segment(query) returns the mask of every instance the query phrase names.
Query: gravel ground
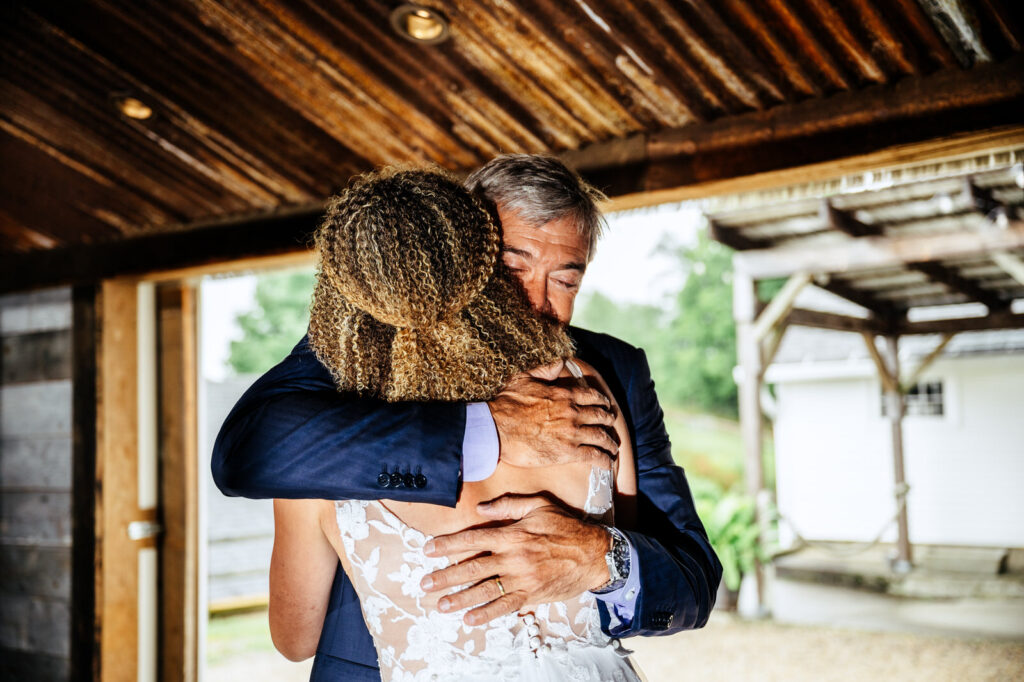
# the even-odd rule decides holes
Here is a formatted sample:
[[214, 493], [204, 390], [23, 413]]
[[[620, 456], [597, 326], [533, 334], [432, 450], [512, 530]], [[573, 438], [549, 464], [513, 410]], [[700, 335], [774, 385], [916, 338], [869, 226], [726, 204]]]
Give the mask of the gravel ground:
[[[744, 621], [726, 613], [715, 612], [706, 629], [660, 638], [634, 638], [624, 643], [635, 650], [634, 656], [650, 682], [697, 680], [704, 682], [835, 682], [886, 681], [971, 682], [1024, 680], [1024, 642], [988, 641], [912, 634], [868, 632], [824, 627], [782, 625], [769, 621]], [[310, 662], [296, 664], [288, 662], [271, 648], [268, 632], [265, 639], [254, 630], [264, 628], [266, 613], [237, 616], [225, 620], [239, 619], [240, 630], [251, 632], [251, 645], [228, 651], [221, 647], [204, 678], [211, 682], [298, 682], [308, 680]]]
[[717, 611], [704, 629], [663, 638], [635, 638], [627, 642], [635, 651], [634, 657], [651, 682], [694, 680], [776, 682], [820, 682], [887, 681], [970, 682], [1024, 680], [1024, 643], [972, 640], [898, 633], [881, 633], [819, 627], [781, 625], [770, 621], [745, 621]]

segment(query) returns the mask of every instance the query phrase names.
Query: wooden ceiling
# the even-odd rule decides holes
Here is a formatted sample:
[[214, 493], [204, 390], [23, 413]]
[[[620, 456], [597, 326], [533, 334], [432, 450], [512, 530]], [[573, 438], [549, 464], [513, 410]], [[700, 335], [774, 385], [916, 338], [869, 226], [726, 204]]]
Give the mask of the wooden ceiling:
[[[959, 132], [1024, 122], [1024, 5], [1017, 0], [765, 0], [755, 3], [738, 0], [422, 0], [448, 18], [452, 39], [432, 47], [399, 38], [388, 21], [396, 2], [294, 0], [94, 0], [75, 2], [5, 2], [0, 19], [0, 265], [5, 289], [40, 285], [39, 270], [79, 272], [67, 281], [208, 258], [300, 247], [325, 199], [356, 173], [390, 162], [436, 163], [460, 172], [508, 151], [558, 152], [613, 195], [646, 192], [820, 161]], [[147, 121], [127, 118], [115, 106], [123, 95], [138, 98], [155, 112]], [[103, 268], [92, 267], [101, 251], [115, 256]]]

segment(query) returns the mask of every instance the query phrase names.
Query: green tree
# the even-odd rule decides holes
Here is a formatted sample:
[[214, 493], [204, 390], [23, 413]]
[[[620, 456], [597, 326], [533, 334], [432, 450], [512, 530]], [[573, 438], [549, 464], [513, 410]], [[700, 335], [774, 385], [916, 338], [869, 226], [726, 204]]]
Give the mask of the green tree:
[[731, 374], [736, 361], [735, 334], [732, 309], [731, 251], [700, 232], [696, 244], [685, 246], [662, 245], [662, 250], [674, 256], [687, 279], [667, 312], [656, 306], [618, 303], [598, 292], [581, 299], [573, 323], [585, 328], [607, 333], [645, 349], [658, 389], [659, 397], [664, 403], [732, 417], [736, 416], [736, 388]]
[[676, 299], [676, 304], [667, 330], [668, 340], [660, 350], [665, 355], [659, 359], [664, 374], [668, 398], [678, 404], [689, 405], [724, 415], [735, 416], [737, 411], [737, 390], [731, 373], [736, 362], [736, 337], [732, 311], [732, 283], [731, 250], [712, 240], [703, 230], [694, 245], [675, 248], [674, 252], [687, 275], [683, 286]]
[[284, 358], [307, 331], [309, 318], [309, 309], [315, 278], [313, 270], [300, 270], [257, 275], [254, 307], [236, 317], [236, 322], [243, 334], [242, 338], [231, 342], [228, 364], [237, 373], [263, 373]]
[[616, 302], [600, 292], [595, 292], [581, 296], [576, 306], [572, 321], [574, 325], [590, 330], [610, 334], [627, 342], [646, 349], [658, 343], [666, 324], [665, 311], [657, 306]]

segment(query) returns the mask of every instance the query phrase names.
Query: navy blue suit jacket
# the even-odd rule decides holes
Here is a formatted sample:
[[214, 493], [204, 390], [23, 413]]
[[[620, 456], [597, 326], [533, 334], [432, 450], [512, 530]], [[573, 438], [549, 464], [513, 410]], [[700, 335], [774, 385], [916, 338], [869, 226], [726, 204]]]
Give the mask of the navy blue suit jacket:
[[[288, 357], [261, 377], [239, 400], [222, 426], [214, 448], [212, 466], [214, 480], [223, 493], [253, 498], [396, 499], [455, 506], [459, 488], [466, 407], [458, 403], [388, 403], [340, 393], [303, 338]], [[610, 336], [571, 327], [579, 357], [594, 366], [609, 385], [629, 425], [638, 469], [637, 529], [625, 531], [637, 551], [640, 570], [640, 592], [631, 626], [609, 632], [615, 636], [662, 635], [702, 627], [710, 616], [722, 569], [697, 515], [683, 470], [674, 464], [663, 417], [644, 352]], [[339, 564], [312, 674], [312, 680], [379, 680], [375, 650], [361, 614], [358, 598]], [[419, 484], [382, 487], [383, 474], [399, 474], [410, 483], [420, 474]], [[604, 602], [599, 602], [606, 631], [610, 621]]]

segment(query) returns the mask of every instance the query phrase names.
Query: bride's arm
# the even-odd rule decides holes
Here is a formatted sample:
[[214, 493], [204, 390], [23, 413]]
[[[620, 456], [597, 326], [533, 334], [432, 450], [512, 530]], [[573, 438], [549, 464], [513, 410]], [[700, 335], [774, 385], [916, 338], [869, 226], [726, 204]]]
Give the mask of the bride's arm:
[[291, 661], [301, 661], [314, 655], [318, 644], [330, 595], [333, 578], [338, 567], [338, 556], [321, 529], [320, 517], [324, 502], [320, 500], [294, 500], [274, 499], [275, 535], [270, 570], [269, 622], [273, 643], [280, 653]]

